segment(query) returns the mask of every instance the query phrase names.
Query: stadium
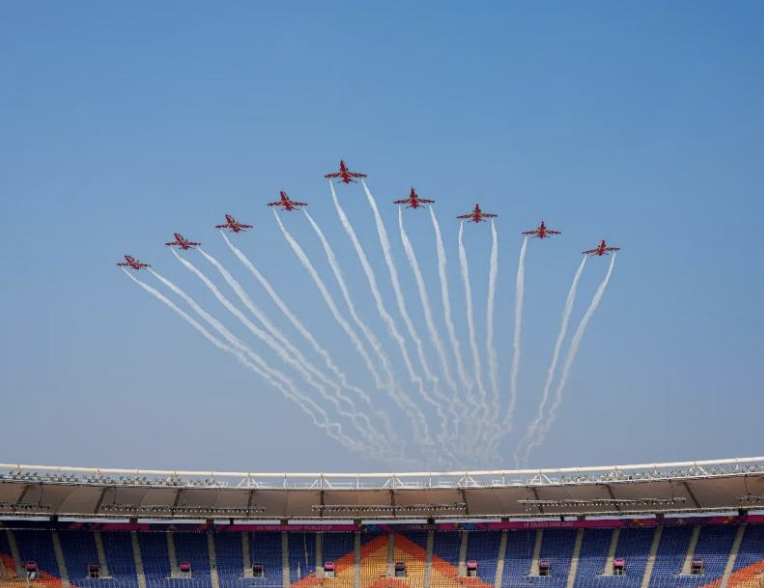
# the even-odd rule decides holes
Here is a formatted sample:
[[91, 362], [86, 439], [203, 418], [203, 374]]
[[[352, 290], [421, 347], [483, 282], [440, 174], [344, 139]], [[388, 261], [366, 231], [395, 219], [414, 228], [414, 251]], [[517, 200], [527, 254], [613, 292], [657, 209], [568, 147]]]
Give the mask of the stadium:
[[418, 588], [482, 587], [609, 588], [724, 588], [761, 586], [764, 569], [764, 515], [757, 514], [764, 497], [764, 457], [715, 461], [535, 470], [369, 474], [206, 472], [108, 469], [0, 464], [0, 583], [3, 587], [39, 585], [49, 588], [253, 588], [257, 587]]
[[6, 0], [0, 3], [0, 214], [3, 269], [0, 299], [0, 588], [764, 588], [764, 336], [764, 233], [758, 225], [764, 214], [764, 1], [581, 0], [383, 1], [131, 0], [127, 2]]

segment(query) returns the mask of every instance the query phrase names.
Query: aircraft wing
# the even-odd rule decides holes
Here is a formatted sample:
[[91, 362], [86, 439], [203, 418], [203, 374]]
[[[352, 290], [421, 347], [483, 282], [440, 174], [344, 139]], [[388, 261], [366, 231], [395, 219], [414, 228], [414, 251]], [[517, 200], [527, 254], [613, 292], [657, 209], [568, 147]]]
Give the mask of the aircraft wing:
[[561, 233], [561, 231], [553, 230], [546, 230], [547, 234], [556, 235], [562, 234]]
[[467, 219], [473, 217], [473, 215], [471, 212], [470, 214], [466, 214], [457, 216], [457, 219]]
[[411, 202], [411, 199], [409, 198], [405, 199], [403, 199], [394, 201], [394, 204], [406, 204]]
[[323, 177], [327, 178], [336, 178], [341, 176], [343, 174], [340, 172], [336, 172], [338, 173], [333, 173], [327, 174]]
[[532, 230], [530, 231], [525, 231], [521, 233], [524, 235], [536, 235], [540, 232], [537, 230]]
[[418, 199], [420, 203], [431, 204], [435, 202], [434, 200], [428, 199], [424, 199], [420, 198]]
[[367, 175], [362, 173], [352, 172], [348, 172], [348, 175], [352, 177], [363, 178], [367, 177]]
[[276, 201], [268, 203], [267, 206], [271, 207], [275, 206], [279, 206], [283, 205], [282, 201], [278, 200], [280, 201]]
[[484, 218], [493, 218], [497, 217], [497, 214], [489, 213], [482, 213], [481, 217], [482, 216]]
[[591, 250], [587, 250], [582, 252], [582, 254], [589, 255], [595, 254], [599, 251], [597, 249], [593, 249]]
[[290, 203], [294, 206], [307, 206], [308, 204], [304, 202], [301, 202], [293, 201]]

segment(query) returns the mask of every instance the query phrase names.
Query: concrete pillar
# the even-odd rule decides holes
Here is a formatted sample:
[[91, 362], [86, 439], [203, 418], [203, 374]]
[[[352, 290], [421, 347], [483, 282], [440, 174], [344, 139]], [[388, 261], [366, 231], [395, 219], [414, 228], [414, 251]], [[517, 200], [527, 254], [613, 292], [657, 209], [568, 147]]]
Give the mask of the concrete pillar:
[[174, 532], [169, 530], [166, 534], [167, 547], [168, 551], [168, 557], [170, 565], [171, 575], [172, 578], [177, 578], [181, 577], [181, 575], [178, 567], [178, 563], [174, 539]]
[[468, 531], [462, 529], [461, 533], [460, 542], [459, 558], [458, 563], [458, 577], [466, 577], [466, 562], [468, 543]]
[[323, 578], [324, 574], [324, 571], [323, 567], [324, 563], [323, 556], [323, 534], [317, 532], [315, 542], [315, 555], [316, 569], [315, 573], [317, 578]]
[[747, 525], [743, 524], [739, 525], [733, 543], [725, 568], [719, 588], [727, 588], [734, 566]]
[[58, 530], [54, 529], [51, 532], [52, 536], [54, 551], [58, 567], [61, 580], [62, 588], [70, 588], [70, 583], [65, 559], [61, 545]]
[[681, 575], [690, 575], [692, 562], [694, 558], [694, 555], [701, 529], [701, 526], [697, 525], [693, 529], [690, 541], [684, 562], [681, 571]]
[[431, 528], [427, 533], [426, 552], [426, 562], [425, 567], [424, 588], [431, 588], [432, 568], [432, 561], [434, 542], [434, 532]]
[[139, 588], [147, 588], [146, 580], [139, 543], [136, 531], [130, 531], [134, 563], [136, 570], [137, 579]]
[[539, 566], [540, 554], [542, 545], [543, 537], [543, 529], [537, 529], [533, 553], [532, 558], [531, 567], [529, 575], [535, 577], [539, 576]]
[[640, 586], [640, 588], [648, 588], [657, 555], [657, 553], [660, 542], [663, 527], [659, 525], [655, 527], [655, 531], [653, 539]]
[[212, 588], [220, 588], [219, 576], [217, 567], [216, 550], [214, 539], [214, 533], [211, 531], [207, 531], [207, 540], [208, 554], [210, 566], [210, 575]]
[[14, 532], [10, 529], [6, 529], [7, 538], [16, 569], [16, 577], [20, 579], [26, 578], [26, 572], [24, 568], [24, 562], [22, 562]]
[[395, 571], [394, 567], [395, 563], [394, 559], [395, 547], [395, 537], [394, 533], [389, 533], [388, 536], [387, 563], [386, 575], [389, 577], [393, 577], [395, 575]]
[[353, 584], [354, 588], [361, 588], [361, 536], [360, 532], [356, 531], [354, 535], [354, 582]]
[[614, 528], [611, 536], [611, 540], [605, 565], [605, 568], [602, 573], [603, 576], [613, 576], [613, 564], [616, 554], [620, 533], [620, 527]]
[[508, 540], [508, 531], [503, 529], [500, 539], [497, 560], [497, 566], [494, 584], [494, 588], [501, 588], [502, 584], [504, 563], [505, 563], [506, 551]]
[[281, 535], [282, 553], [282, 588], [290, 588], [291, 582], [289, 564], [289, 556], [288, 533], [282, 531]]
[[94, 533], [94, 538], [99, 561], [100, 571], [101, 577], [110, 578], [111, 576], [104, 548], [102, 535], [101, 531], [96, 530]]
[[566, 588], [575, 588], [575, 582], [584, 533], [584, 529], [580, 528], [577, 532], [574, 544], [574, 548], [573, 552], [566, 585]]
[[252, 570], [252, 564], [250, 551], [250, 547], [249, 536], [247, 532], [241, 532], [242, 550], [242, 561], [244, 576], [246, 578], [251, 578], [253, 573]]

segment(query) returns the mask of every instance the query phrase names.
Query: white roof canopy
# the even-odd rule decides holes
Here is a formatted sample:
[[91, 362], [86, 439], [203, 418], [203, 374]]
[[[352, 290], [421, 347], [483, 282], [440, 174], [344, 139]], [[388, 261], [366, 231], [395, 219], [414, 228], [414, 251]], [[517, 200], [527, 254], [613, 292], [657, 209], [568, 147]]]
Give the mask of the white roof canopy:
[[690, 512], [719, 512], [742, 509], [759, 509], [764, 502], [764, 457], [709, 461], [552, 469], [461, 472], [364, 473], [292, 473], [207, 472], [88, 468], [0, 464], [0, 516], [34, 516], [204, 519], [209, 518], [260, 519], [421, 519], [530, 517], [568, 515], [625, 515]]

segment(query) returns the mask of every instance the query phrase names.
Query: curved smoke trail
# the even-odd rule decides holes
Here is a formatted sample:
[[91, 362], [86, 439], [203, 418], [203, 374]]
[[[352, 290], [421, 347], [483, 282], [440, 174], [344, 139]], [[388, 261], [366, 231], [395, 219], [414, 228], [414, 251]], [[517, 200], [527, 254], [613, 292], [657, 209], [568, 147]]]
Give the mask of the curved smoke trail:
[[444, 320], [451, 345], [455, 358], [459, 377], [466, 393], [472, 388], [472, 383], [468, 377], [462, 356], [460, 343], [457, 337], [452, 317], [446, 267], [447, 263], [446, 253], [439, 224], [433, 206], [429, 208], [436, 239], [436, 247], [438, 262], [438, 271], [444, 315]]
[[178, 261], [187, 269], [196, 275], [212, 293], [219, 302], [232, 314], [255, 336], [266, 344], [270, 349], [276, 353], [283, 362], [296, 370], [308, 384], [316, 390], [324, 400], [331, 403], [340, 415], [350, 420], [359, 431], [363, 431], [363, 425], [358, 422], [358, 413], [346, 411], [340, 404], [337, 398], [328, 393], [325, 387], [315, 379], [309, 368], [302, 363], [299, 359], [291, 355], [287, 351], [275, 338], [252, 323], [231, 301], [227, 299], [207, 276], [187, 260], [182, 258], [173, 248], [172, 252]]
[[480, 406], [475, 408], [482, 408], [484, 422], [491, 422], [495, 419], [497, 415], [492, 415], [487, 402], [487, 395], [483, 384], [482, 375], [482, 368], [475, 330], [473, 305], [468, 263], [463, 238], [464, 223], [461, 221], [458, 236], [459, 256], [462, 278], [465, 294], [467, 325], [475, 373], [474, 375], [480, 397], [479, 400]]
[[[351, 318], [360, 330], [378, 358], [387, 379], [388, 392], [399, 407], [405, 411], [410, 407], [410, 401], [399, 389], [391, 364], [380, 343], [372, 331], [360, 317], [357, 312], [355, 304], [347, 286], [341, 267], [333, 250], [320, 227], [306, 210], [302, 210], [321, 243], [329, 264], [346, 305]], [[379, 388], [385, 388], [380, 384]], [[386, 426], [390, 426], [388, 422]]]
[[546, 437], [555, 419], [563, 398], [563, 393], [570, 375], [571, 369], [587, 326], [589, 321], [599, 305], [609, 282], [614, 267], [616, 255], [613, 254], [607, 273], [595, 293], [591, 303], [573, 335], [556, 391], [555, 401], [550, 410], [546, 421], [540, 429], [536, 439], [530, 445], [528, 451], [542, 443]]
[[496, 285], [499, 265], [498, 260], [498, 237], [495, 222], [491, 221], [492, 245], [490, 257], [490, 264], [486, 319], [487, 339], [486, 344], [489, 367], [489, 375], [493, 396], [494, 404], [493, 408], [494, 414], [498, 414], [500, 410], [498, 380], [498, 369], [497, 354], [494, 342], [494, 313]]
[[[423, 383], [419, 389], [425, 401], [434, 407], [441, 426], [440, 440], [445, 439], [448, 420], [443, 409], [443, 405], [448, 400], [440, 393], [438, 379], [431, 370], [424, 351], [422, 341], [408, 313], [403, 293], [400, 286], [399, 278], [392, 254], [389, 238], [375, 200], [364, 180], [361, 182], [367, 197], [368, 202], [372, 210], [380, 243], [390, 278], [398, 309], [409, 336], [414, 343], [418, 358], [426, 378], [433, 385], [433, 395], [428, 394]], [[400, 349], [404, 355], [408, 356], [404, 346]], [[409, 374], [414, 373], [409, 368]]]
[[363, 359], [378, 388], [382, 388], [382, 382], [367, 351], [355, 332], [343, 317], [338, 308], [334, 300], [320, 276], [300, 245], [294, 239], [283, 224], [277, 213], [274, 210], [274, 215], [281, 229], [284, 236], [303, 266], [309, 273], [320, 292], [333, 317], [350, 339], [356, 349]]
[[[303, 369], [334, 390], [336, 396], [334, 400], [329, 400], [339, 409], [339, 401], [343, 402], [350, 408], [348, 413], [339, 412], [353, 421], [356, 427], [372, 444], [376, 443], [383, 449], [385, 445], [385, 437], [379, 433], [366, 415], [358, 411], [353, 401], [343, 394], [341, 387], [310, 363], [300, 350], [276, 327], [259, 307], [255, 304], [241, 285], [219, 261], [198, 247], [199, 253], [217, 269], [226, 282], [234, 291], [239, 299], [252, 314], [262, 323], [266, 330], [293, 358]], [[195, 271], [200, 278], [208, 284], [202, 274]], [[238, 308], [235, 314], [238, 318]], [[328, 400], [328, 395], [322, 394]], [[221, 296], [220, 301], [225, 304]], [[249, 324], [245, 324], [249, 329]]]
[[225, 233], [221, 231], [221, 235], [233, 253], [250, 272], [262, 286], [282, 313], [298, 332], [322, 358], [326, 366], [337, 378], [345, 389], [355, 394], [371, 407], [371, 399], [367, 393], [358, 387], [349, 384], [347, 377], [334, 362], [329, 353], [315, 338], [295, 315], [263, 275], [245, 255], [233, 244]]
[[[515, 463], [519, 464], [520, 460], [519, 456], [523, 443], [533, 439], [543, 419], [544, 410], [547, 404], [564, 340], [566, 336], [570, 318], [574, 304], [579, 282], [583, 272], [588, 256], [584, 256], [575, 274], [565, 302], [560, 329], [555, 344], [552, 359], [548, 371], [540, 402], [535, 419], [529, 425], [523, 438], [517, 447], [514, 455]], [[525, 451], [523, 462], [527, 463], [531, 448], [530, 444]]]
[[[397, 343], [404, 361], [410, 380], [417, 385], [420, 395], [425, 399], [429, 398], [425, 390], [422, 379], [417, 375], [407, 352], [404, 338], [400, 333], [394, 320], [385, 307], [377, 282], [376, 277], [366, 255], [348, 218], [341, 206], [335, 192], [333, 185], [330, 181], [330, 187], [336, 210], [343, 226], [353, 245], [367, 279], [379, 314], [386, 326], [390, 335]], [[419, 423], [421, 437], [424, 444], [431, 445], [431, 441], [428, 424], [424, 415], [418, 407], [412, 402], [411, 404], [417, 412], [416, 418]]]
[[[398, 216], [401, 239], [407, 258], [416, 282], [426, 324], [429, 334], [431, 343], [436, 350], [446, 381], [453, 392], [450, 402], [442, 393], [439, 400], [448, 405], [455, 428], [460, 418], [460, 414], [458, 410], [459, 400], [457, 395], [456, 384], [451, 375], [443, 343], [437, 330], [433, 317], [426, 285], [418, 263], [414, 249], [405, 229], [403, 218], [403, 210], [399, 207]], [[454, 434], [459, 434], [457, 429]]]
[[[233, 347], [228, 347], [212, 335], [198, 323], [156, 290], [129, 274], [125, 273], [143, 288], [176, 312], [194, 327], [209, 341], [218, 348], [233, 354], [243, 364], [278, 389], [289, 399], [295, 402], [312, 420], [315, 425], [323, 430], [332, 438], [351, 450], [358, 451], [358, 444], [343, 434], [341, 424], [330, 422], [328, 414], [308, 397], [299, 392], [287, 377], [269, 366], [214, 318], [203, 310], [192, 298], [171, 282], [154, 271], [148, 270], [160, 281], [186, 301], [196, 313], [219, 333]], [[317, 416], [323, 417], [323, 423]]]
[[527, 248], [528, 238], [524, 237], [519, 257], [516, 281], [515, 325], [513, 343], [513, 356], [510, 381], [510, 398], [506, 421], [506, 432], [510, 432], [513, 425], [512, 421], [515, 409], [517, 397], [517, 389], [521, 352], [522, 315], [524, 294], [525, 259]]
[[[370, 372], [378, 384], [378, 388], [385, 388], [380, 378], [365, 347], [355, 332], [342, 315], [329, 291], [305, 252], [285, 227], [278, 214], [274, 210], [274, 215], [282, 233], [300, 262], [311, 276], [335, 319], [348, 336], [365, 361]], [[391, 380], [389, 392], [398, 405], [403, 411], [408, 411], [410, 401], [400, 393], [396, 394], [395, 381]], [[385, 413], [377, 413], [380, 417], [386, 430], [390, 432], [389, 441], [396, 446], [396, 437], [391, 431], [392, 428]], [[415, 427], [419, 425], [410, 413], [409, 417]], [[397, 445], [403, 445], [400, 439]], [[383, 366], [388, 365], [383, 362]]]

